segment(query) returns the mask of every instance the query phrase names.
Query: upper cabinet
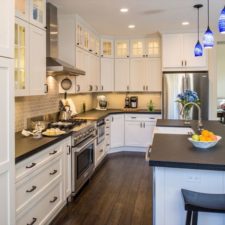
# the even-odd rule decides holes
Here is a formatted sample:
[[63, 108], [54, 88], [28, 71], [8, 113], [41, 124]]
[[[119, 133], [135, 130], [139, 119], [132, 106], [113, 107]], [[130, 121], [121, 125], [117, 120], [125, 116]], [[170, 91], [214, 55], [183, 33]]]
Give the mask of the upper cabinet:
[[197, 39], [197, 34], [165, 34], [162, 38], [162, 50], [163, 70], [207, 70], [208, 68], [208, 53], [205, 49], [202, 57], [195, 57], [194, 54], [194, 47], [196, 43]]
[[116, 40], [115, 43], [115, 58], [129, 58], [130, 56], [129, 40]]
[[44, 29], [46, 26], [46, 0], [15, 0], [16, 16], [17, 17], [26, 21], [40, 28]]
[[160, 57], [160, 39], [158, 38], [151, 38], [147, 39], [132, 39], [130, 42], [130, 56], [133, 58], [137, 58], [156, 57]]
[[101, 57], [110, 58], [114, 58], [114, 41], [111, 39], [101, 39]]
[[0, 14], [1, 21], [0, 26], [0, 56], [3, 57], [13, 58], [14, 54], [13, 55], [14, 50], [13, 45], [14, 33], [12, 32], [14, 25], [14, 1], [10, 0], [3, 0], [1, 1]]

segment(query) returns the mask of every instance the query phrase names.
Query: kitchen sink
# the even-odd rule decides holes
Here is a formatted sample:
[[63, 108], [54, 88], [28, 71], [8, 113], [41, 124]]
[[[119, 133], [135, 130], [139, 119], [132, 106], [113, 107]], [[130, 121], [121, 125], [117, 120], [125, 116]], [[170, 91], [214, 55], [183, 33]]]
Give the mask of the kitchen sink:
[[193, 131], [194, 130], [188, 127], [155, 127], [154, 130], [154, 135], [155, 133], [168, 134], [185, 134], [196, 133]]

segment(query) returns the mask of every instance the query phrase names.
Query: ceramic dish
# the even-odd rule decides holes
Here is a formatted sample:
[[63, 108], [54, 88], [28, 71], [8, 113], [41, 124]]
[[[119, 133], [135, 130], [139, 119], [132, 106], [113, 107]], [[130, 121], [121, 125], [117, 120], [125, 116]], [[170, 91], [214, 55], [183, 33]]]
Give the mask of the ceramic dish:
[[204, 149], [212, 148], [214, 146], [220, 141], [222, 137], [221, 136], [217, 136], [216, 135], [217, 139], [216, 141], [196, 141], [191, 138], [188, 138], [188, 140], [192, 143], [194, 147]]

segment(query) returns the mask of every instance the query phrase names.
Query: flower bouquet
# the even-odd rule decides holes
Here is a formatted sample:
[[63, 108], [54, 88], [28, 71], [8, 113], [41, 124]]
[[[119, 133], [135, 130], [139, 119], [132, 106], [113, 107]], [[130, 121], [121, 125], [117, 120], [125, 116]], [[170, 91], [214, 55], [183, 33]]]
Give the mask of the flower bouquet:
[[183, 117], [183, 119], [188, 120], [186, 119], [190, 119], [190, 111], [193, 105], [187, 105], [183, 111], [183, 109], [184, 105], [190, 102], [196, 103], [196, 104], [200, 105], [200, 100], [198, 96], [197, 92], [190, 90], [185, 90], [184, 92], [177, 95], [177, 99], [176, 102], [180, 103], [182, 107], [180, 113]]

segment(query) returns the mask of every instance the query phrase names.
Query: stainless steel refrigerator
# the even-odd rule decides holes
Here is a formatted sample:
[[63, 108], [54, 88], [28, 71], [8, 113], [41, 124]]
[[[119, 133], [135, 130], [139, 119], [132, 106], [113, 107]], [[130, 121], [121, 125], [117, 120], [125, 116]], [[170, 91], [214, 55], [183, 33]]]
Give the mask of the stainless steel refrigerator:
[[[178, 94], [182, 93], [186, 90], [191, 90], [196, 91], [198, 95], [201, 102], [200, 106], [202, 110], [202, 120], [208, 120], [208, 115], [209, 93], [209, 85], [208, 72], [175, 72], [177, 73], [171, 72], [167, 72], [163, 74], [163, 119], [182, 119], [181, 110], [182, 106], [178, 103], [176, 101]], [[198, 119], [198, 115], [196, 107], [192, 107], [191, 112], [191, 119]]]

